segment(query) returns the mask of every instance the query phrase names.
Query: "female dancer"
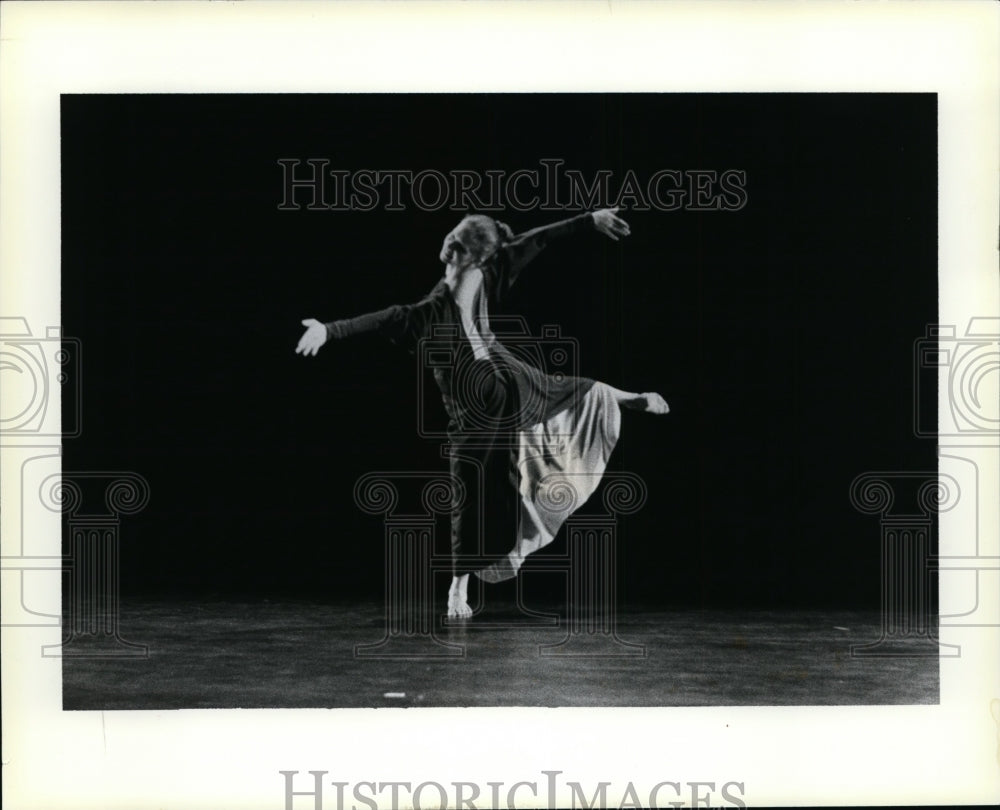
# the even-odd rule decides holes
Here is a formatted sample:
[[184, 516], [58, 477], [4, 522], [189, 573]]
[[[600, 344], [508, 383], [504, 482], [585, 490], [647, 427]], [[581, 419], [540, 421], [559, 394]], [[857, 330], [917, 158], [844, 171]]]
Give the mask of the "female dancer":
[[[448, 416], [449, 455], [453, 486], [451, 546], [453, 575], [448, 597], [448, 617], [465, 618], [473, 614], [467, 602], [468, 576], [474, 572], [484, 582], [497, 582], [515, 576], [526, 555], [551, 542], [564, 520], [595, 491], [619, 435], [621, 406], [663, 415], [670, 409], [659, 393], [633, 394], [590, 379], [547, 374], [505, 349], [490, 329], [489, 309], [501, 300], [524, 266], [554, 238], [594, 230], [616, 241], [631, 231], [613, 208], [595, 211], [515, 236], [507, 226], [485, 215], [468, 215], [444, 239], [440, 255], [446, 273], [426, 297], [415, 304], [391, 307], [358, 317], [324, 323], [310, 318], [301, 322], [307, 328], [295, 351], [313, 357], [327, 341], [375, 331], [413, 350], [421, 338], [448, 341], [450, 363], [433, 368]], [[479, 510], [482, 472], [494, 451], [512, 448], [517, 460], [520, 513], [516, 546], [504, 559], [484, 566], [475, 564], [469, 550], [480, 548], [482, 520]]]

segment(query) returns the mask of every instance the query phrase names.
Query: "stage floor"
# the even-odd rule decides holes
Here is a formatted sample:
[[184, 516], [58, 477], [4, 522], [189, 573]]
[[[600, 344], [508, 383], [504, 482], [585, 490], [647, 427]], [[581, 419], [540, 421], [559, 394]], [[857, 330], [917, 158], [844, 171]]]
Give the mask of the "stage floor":
[[435, 638], [423, 633], [419, 621], [390, 644], [371, 648], [386, 636], [386, 609], [381, 603], [342, 605], [301, 602], [181, 602], [128, 600], [122, 607], [118, 624], [121, 639], [148, 646], [148, 656], [76, 657], [72, 652], [95, 652], [95, 640], [83, 636], [63, 651], [63, 709], [90, 710], [232, 708], [317, 708], [406, 706], [642, 706], [935, 704], [939, 694], [939, 660], [932, 656], [857, 657], [850, 647], [880, 639], [879, 615], [845, 611], [786, 612], [620, 608], [615, 632], [569, 633], [564, 618], [532, 618], [506, 604], [457, 626], [446, 626], [440, 615], [423, 617]]

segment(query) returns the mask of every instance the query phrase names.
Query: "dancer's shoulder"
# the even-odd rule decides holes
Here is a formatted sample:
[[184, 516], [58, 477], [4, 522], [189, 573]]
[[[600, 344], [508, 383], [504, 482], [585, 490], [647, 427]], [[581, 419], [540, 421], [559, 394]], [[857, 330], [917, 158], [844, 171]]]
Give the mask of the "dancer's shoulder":
[[447, 295], [448, 291], [448, 286], [445, 279], [442, 277], [421, 300], [424, 301], [435, 301], [441, 299]]

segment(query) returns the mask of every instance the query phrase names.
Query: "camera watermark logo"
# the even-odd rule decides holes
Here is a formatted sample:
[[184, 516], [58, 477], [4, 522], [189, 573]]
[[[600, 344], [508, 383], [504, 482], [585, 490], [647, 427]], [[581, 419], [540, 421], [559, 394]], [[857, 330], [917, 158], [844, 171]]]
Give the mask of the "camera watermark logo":
[[[48, 327], [43, 335], [34, 335], [24, 317], [1, 317], [0, 322], [0, 387], [5, 392], [0, 401], [0, 444], [10, 446], [37, 444], [57, 446], [61, 439], [80, 436], [81, 426], [80, 372], [81, 348], [79, 340], [63, 336], [60, 327]], [[62, 408], [60, 413], [54, 394], [57, 390], [61, 392]]]
[[[68, 634], [60, 644], [42, 646], [42, 656], [98, 656], [147, 655], [146, 647], [123, 640], [119, 628], [120, 525], [122, 517], [142, 511], [149, 499], [149, 485], [142, 476], [129, 472], [99, 471], [67, 472], [63, 467], [62, 443], [82, 435], [81, 341], [63, 336], [60, 327], [49, 327], [37, 336], [23, 317], [4, 317], [0, 319], [0, 443], [8, 454], [22, 453], [16, 495], [19, 548], [12, 548], [7, 536], [0, 564], [5, 584], [16, 596], [6, 600], [3, 627], [63, 627]], [[61, 585], [65, 582], [66, 597], [60, 610]], [[65, 544], [54, 540], [65, 535]]]
[[[495, 331], [501, 345], [492, 348], [489, 363], [477, 360], [457, 326], [443, 324], [432, 327], [431, 335], [417, 342], [417, 433], [423, 438], [446, 439], [449, 435], [430, 418], [445, 391], [446, 405], [464, 434], [493, 436], [499, 432], [542, 422], [551, 389], [579, 376], [579, 344], [575, 338], [563, 336], [558, 325], [542, 325], [539, 335], [532, 335], [525, 319], [519, 316], [491, 317], [489, 326]], [[518, 390], [517, 408], [497, 411], [494, 397], [497, 371], [506, 371]], [[435, 383], [428, 384], [429, 371]]]
[[[948, 550], [931, 558], [930, 565], [939, 578], [956, 585], [944, 590], [950, 601], [941, 600], [939, 623], [941, 627], [999, 627], [996, 583], [1000, 580], [1000, 551], [992, 534], [982, 534], [981, 527], [991, 525], [996, 501], [994, 484], [1000, 450], [1000, 317], [970, 317], [964, 327], [948, 324], [930, 324], [914, 345], [914, 431], [917, 436], [937, 440], [940, 473], [961, 482], [961, 506], [942, 518]], [[987, 579], [994, 587], [983, 586]]]
[[[1000, 555], [981, 546], [983, 464], [995, 470], [1000, 442], [1000, 319], [993, 317], [971, 317], [962, 332], [953, 325], [931, 323], [914, 343], [913, 434], [936, 441], [939, 470], [922, 472], [870, 472], [858, 476], [851, 485], [850, 498], [857, 511], [879, 516], [881, 560], [881, 635], [872, 643], [852, 646], [852, 656], [961, 656], [961, 647], [937, 641], [939, 627], [997, 627], [996, 606], [984, 604], [983, 596], [991, 591], [980, 587], [984, 572], [1000, 572]], [[950, 589], [949, 594], [959, 593], [973, 606], [943, 604], [943, 590], [937, 587], [945, 570], [952, 576], [966, 576], [962, 589]], [[937, 547], [942, 536], [947, 538], [947, 554]], [[996, 503], [991, 494], [984, 499], [989, 506]]]
[[81, 431], [81, 347], [79, 339], [65, 337], [59, 327], [32, 328], [25, 317], [0, 317], [0, 444], [9, 461], [16, 453], [25, 456], [21, 462], [19, 479], [8, 482], [7, 502], [17, 504], [15, 521], [19, 522], [18, 547], [14, 548], [9, 536], [4, 537], [3, 555], [0, 559], [4, 590], [7, 595], [2, 625], [6, 627], [48, 627], [61, 625], [58, 597], [64, 564], [61, 548], [45, 540], [58, 535], [58, 525], [47, 526], [44, 530], [33, 521], [40, 516], [36, 475], [44, 468], [47, 473], [60, 468], [62, 439], [79, 436]]

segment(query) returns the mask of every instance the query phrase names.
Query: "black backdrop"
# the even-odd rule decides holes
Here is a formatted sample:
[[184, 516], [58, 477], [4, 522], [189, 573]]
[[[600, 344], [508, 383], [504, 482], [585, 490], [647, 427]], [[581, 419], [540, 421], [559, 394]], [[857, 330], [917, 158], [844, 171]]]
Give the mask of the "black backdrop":
[[[65, 470], [135, 470], [151, 483], [151, 503], [121, 526], [123, 593], [380, 598], [383, 580], [382, 525], [353, 505], [353, 482], [367, 470], [445, 468], [437, 446], [416, 433], [417, 388], [413, 357], [375, 339], [330, 345], [308, 360], [293, 354], [305, 316], [328, 320], [420, 298], [440, 276], [439, 242], [459, 217], [453, 212], [280, 211], [282, 158], [328, 158], [332, 168], [516, 170], [555, 157], [588, 176], [599, 168], [646, 177], [660, 169], [744, 169], [748, 204], [738, 212], [622, 211], [634, 234], [620, 245], [593, 234], [551, 247], [528, 268], [508, 304], [535, 328], [554, 322], [579, 342], [581, 372], [627, 389], [661, 391], [673, 409], [664, 420], [627, 412], [612, 467], [639, 473], [649, 484], [649, 503], [622, 523], [619, 559], [623, 601], [697, 605], [879, 606], [878, 519], [854, 512], [848, 494], [851, 479], [866, 470], [934, 470], [934, 442], [912, 435], [912, 344], [936, 318], [936, 103], [934, 95], [587, 95], [230, 95], [64, 96], [62, 104], [62, 315], [65, 334], [82, 339], [83, 435], [65, 442]], [[518, 231], [562, 216], [557, 213], [507, 213], [502, 217]]]

